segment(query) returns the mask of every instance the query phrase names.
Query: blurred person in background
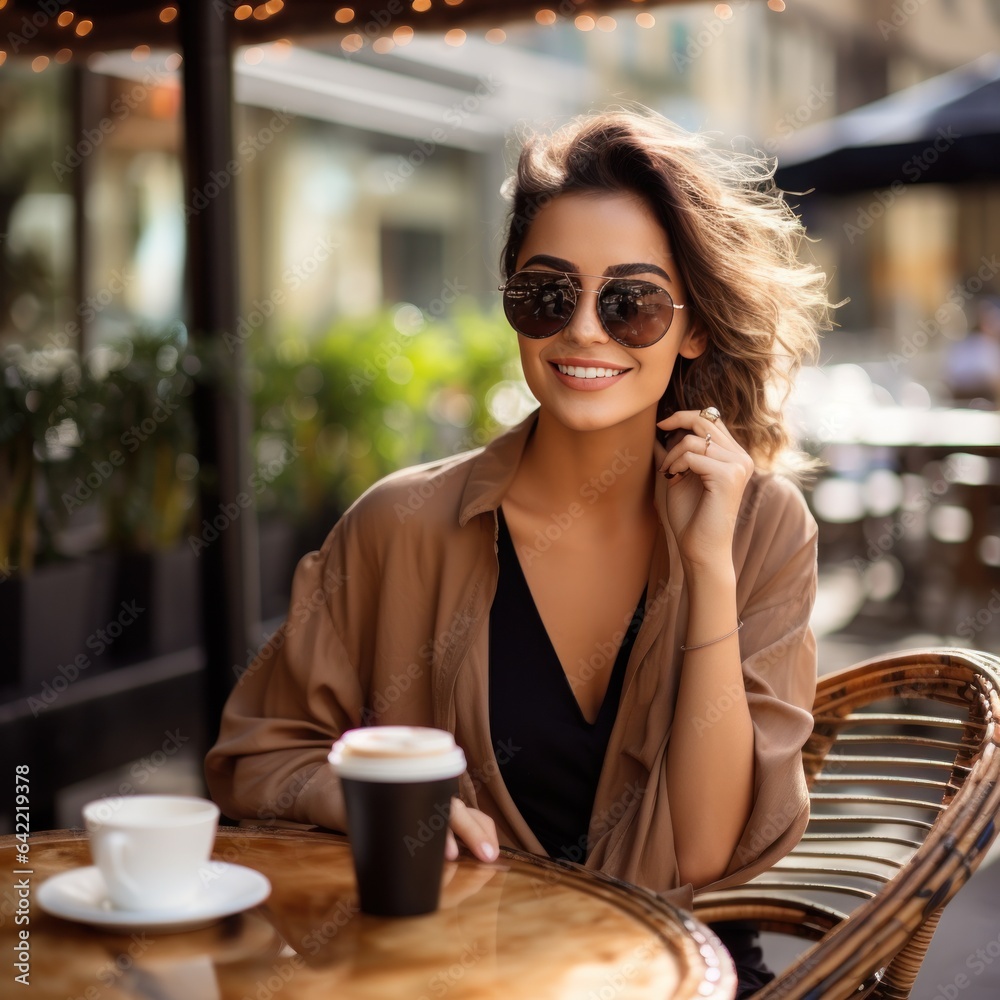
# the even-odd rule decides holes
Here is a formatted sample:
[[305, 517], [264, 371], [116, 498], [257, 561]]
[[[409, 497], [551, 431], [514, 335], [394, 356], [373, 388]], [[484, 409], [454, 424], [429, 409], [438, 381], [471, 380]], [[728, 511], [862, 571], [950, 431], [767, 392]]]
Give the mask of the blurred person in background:
[[949, 346], [946, 356], [946, 379], [956, 403], [973, 408], [996, 409], [1000, 398], [1000, 296], [982, 296], [977, 300], [975, 311], [976, 322], [965, 338]]

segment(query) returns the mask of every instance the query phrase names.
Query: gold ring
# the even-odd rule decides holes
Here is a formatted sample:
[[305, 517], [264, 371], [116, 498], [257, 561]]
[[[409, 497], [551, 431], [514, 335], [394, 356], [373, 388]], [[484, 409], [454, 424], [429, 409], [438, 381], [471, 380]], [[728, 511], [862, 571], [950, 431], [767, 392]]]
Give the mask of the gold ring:
[[709, 406], [702, 409], [699, 415], [713, 423], [720, 419], [721, 415], [720, 411], [714, 406]]
[[706, 434], [705, 439], [706, 444], [705, 451], [705, 455], [707, 455], [709, 446], [711, 441], [711, 434], [710, 432]]

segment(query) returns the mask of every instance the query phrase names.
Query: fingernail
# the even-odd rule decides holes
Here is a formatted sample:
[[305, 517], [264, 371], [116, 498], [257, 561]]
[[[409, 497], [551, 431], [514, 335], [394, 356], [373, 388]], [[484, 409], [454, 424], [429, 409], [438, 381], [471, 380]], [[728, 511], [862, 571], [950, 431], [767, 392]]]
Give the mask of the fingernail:
[[483, 842], [481, 846], [483, 852], [487, 859], [491, 861], [496, 859], [498, 852], [493, 846], [493, 845], [487, 842]]

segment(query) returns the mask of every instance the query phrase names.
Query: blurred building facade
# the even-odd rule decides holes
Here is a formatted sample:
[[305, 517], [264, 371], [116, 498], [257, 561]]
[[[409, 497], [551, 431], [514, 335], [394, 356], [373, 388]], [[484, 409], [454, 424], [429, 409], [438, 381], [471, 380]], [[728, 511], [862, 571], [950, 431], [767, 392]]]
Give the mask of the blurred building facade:
[[[741, 1], [652, 9], [639, 24], [630, 10], [580, 26], [550, 11], [535, 24], [507, 25], [502, 45], [473, 33], [457, 48], [436, 37], [395, 33], [379, 50], [344, 51], [336, 38], [249, 48], [236, 53], [237, 153], [232, 179], [238, 190], [244, 315], [250, 327], [320, 330], [332, 316], [370, 311], [384, 302], [407, 301], [440, 313], [463, 293], [491, 302], [504, 209], [498, 190], [516, 142], [511, 131], [519, 123], [553, 123], [579, 111], [637, 100], [691, 128], [715, 130], [724, 138], [775, 154], [788, 134], [1000, 48], [1000, 11], [994, 0], [858, 0], [832, 5], [813, 0], [785, 4]], [[81, 326], [90, 344], [137, 318], [157, 324], [183, 314], [183, 217], [198, 206], [182, 204], [179, 56], [141, 48], [90, 58], [85, 66], [51, 64], [40, 74], [11, 54], [0, 68], [6, 209], [1, 219], [6, 277], [0, 332], [4, 338], [47, 336]], [[815, 254], [833, 276], [834, 295], [852, 298], [840, 314], [848, 353], [891, 347], [892, 338], [934, 312], [995, 248], [1000, 227], [1000, 194], [994, 185], [961, 190], [909, 185], [902, 196], [840, 198], [809, 207], [807, 220], [818, 239]]]

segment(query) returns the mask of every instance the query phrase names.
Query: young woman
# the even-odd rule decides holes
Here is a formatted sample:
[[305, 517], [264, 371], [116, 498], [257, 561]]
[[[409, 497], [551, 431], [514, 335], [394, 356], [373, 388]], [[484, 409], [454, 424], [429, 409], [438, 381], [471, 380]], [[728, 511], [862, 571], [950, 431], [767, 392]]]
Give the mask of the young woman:
[[[499, 843], [573, 860], [651, 889], [690, 909], [694, 891], [729, 887], [766, 870], [795, 845], [807, 821], [808, 802], [799, 753], [810, 731], [817, 664], [808, 622], [816, 583], [816, 527], [795, 485], [777, 471], [790, 441], [780, 413], [781, 390], [828, 317], [823, 275], [796, 258], [802, 227], [771, 184], [764, 161], [718, 150], [651, 113], [620, 112], [582, 117], [553, 133], [527, 140], [507, 189], [513, 205], [502, 258], [504, 310], [518, 337], [525, 378], [539, 405], [529, 417], [479, 450], [392, 474], [365, 493], [297, 569], [288, 619], [235, 687], [206, 767], [211, 791], [228, 816], [345, 828], [342, 797], [325, 755], [340, 731], [364, 724], [423, 724], [452, 730], [469, 763], [452, 810], [451, 829], [480, 859], [493, 860]], [[752, 942], [729, 938], [739, 965], [752, 965]], [[744, 972], [743, 992], [763, 981]]]

